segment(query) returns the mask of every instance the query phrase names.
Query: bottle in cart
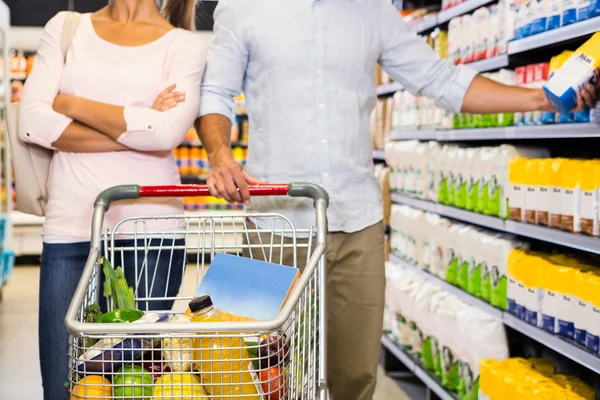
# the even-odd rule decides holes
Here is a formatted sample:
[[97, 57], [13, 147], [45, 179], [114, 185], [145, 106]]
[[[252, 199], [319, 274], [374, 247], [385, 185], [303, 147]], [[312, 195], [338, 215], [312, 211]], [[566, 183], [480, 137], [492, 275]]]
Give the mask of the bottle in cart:
[[[237, 398], [242, 396], [246, 399], [259, 400], [257, 389], [249, 369], [251, 361], [243, 338], [222, 336], [215, 334], [200, 333], [200, 337], [193, 339], [193, 359], [196, 370], [200, 371], [202, 383], [211, 397]], [[192, 300], [188, 305], [192, 314], [191, 322], [224, 322], [224, 316], [222, 311], [215, 308], [210, 296], [202, 296]]]

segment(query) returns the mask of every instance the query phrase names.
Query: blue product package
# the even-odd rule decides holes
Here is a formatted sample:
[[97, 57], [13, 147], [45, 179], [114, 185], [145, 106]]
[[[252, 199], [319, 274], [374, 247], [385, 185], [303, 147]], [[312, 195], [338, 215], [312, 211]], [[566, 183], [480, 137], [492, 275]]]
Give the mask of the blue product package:
[[566, 321], [558, 319], [558, 333], [559, 335], [572, 340], [574, 339], [575, 333], [574, 323], [570, 321]]
[[562, 26], [569, 25], [577, 22], [577, 4], [576, 0], [565, 0], [564, 5], [562, 19]]
[[589, 107], [585, 107], [584, 110], [575, 113], [574, 116], [574, 122], [579, 123], [589, 123], [590, 121], [590, 115], [591, 111]]
[[596, 354], [600, 351], [599, 344], [600, 344], [599, 337], [594, 335], [590, 332], [586, 332], [586, 341], [585, 345], [588, 350], [594, 354]]
[[586, 346], [586, 339], [587, 333], [585, 329], [577, 329], [577, 327], [575, 327], [574, 332], [574, 340], [579, 344], [582, 346]]
[[547, 30], [547, 17], [545, 8], [545, 4], [547, 0], [533, 0], [531, 7], [531, 14], [530, 35], [534, 35], [542, 33]]
[[583, 21], [589, 18], [589, 16], [591, 0], [578, 0], [577, 17], [577, 22]]
[[557, 121], [561, 124], [573, 123], [574, 121], [574, 115], [571, 113], [562, 113], [560, 114], [559, 115], [559, 121]]
[[542, 321], [541, 328], [546, 331], [553, 334], [556, 333], [556, 317], [543, 314], [542, 315]]
[[556, 121], [556, 113], [552, 112], [543, 112], [541, 118], [541, 123], [545, 125], [552, 124], [554, 124]]
[[593, 18], [599, 16], [600, 16], [600, 0], [591, 0], [589, 8], [588, 15], [589, 18]]
[[552, 30], [561, 27], [562, 23], [562, 0], [549, 0], [549, 10], [547, 18], [547, 31]]

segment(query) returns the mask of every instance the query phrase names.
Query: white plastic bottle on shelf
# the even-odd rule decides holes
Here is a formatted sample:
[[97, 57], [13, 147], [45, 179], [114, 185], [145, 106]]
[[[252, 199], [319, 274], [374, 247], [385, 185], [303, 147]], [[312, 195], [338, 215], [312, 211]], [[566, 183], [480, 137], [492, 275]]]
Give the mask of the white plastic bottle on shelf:
[[461, 54], [461, 31], [462, 17], [456, 17], [450, 20], [448, 28], [448, 57], [450, 62], [457, 64], [460, 62]]
[[469, 63], [473, 61], [475, 41], [476, 40], [475, 35], [476, 34], [475, 23], [472, 15], [467, 14], [462, 17], [460, 43], [461, 41], [461, 52], [460, 63], [465, 64]]
[[474, 12], [472, 19], [474, 35], [474, 40], [472, 61], [476, 61], [484, 59], [487, 57], [487, 53], [489, 42], [489, 32], [491, 28], [491, 15], [489, 7], [481, 7]]

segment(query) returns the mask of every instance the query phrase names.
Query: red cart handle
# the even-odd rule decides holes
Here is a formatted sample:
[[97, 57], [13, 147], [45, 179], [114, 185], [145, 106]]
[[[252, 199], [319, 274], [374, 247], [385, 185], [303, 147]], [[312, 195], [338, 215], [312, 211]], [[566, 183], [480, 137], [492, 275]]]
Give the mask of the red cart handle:
[[[102, 192], [96, 199], [95, 205], [103, 208], [107, 210], [112, 202], [122, 200], [133, 200], [141, 198], [158, 197], [187, 197], [210, 196], [207, 185], [185, 185], [163, 186], [150, 186], [124, 185], [110, 188]], [[309, 183], [291, 183], [289, 184], [267, 184], [249, 185], [249, 191], [251, 196], [281, 196], [288, 195], [294, 197], [301, 197], [312, 198], [315, 202], [322, 201], [327, 206], [329, 202], [329, 198], [327, 192], [321, 187], [317, 185]]]
[[[211, 196], [207, 185], [175, 185], [171, 186], [139, 186], [139, 197], [188, 197]], [[248, 188], [251, 196], [280, 196], [287, 195], [289, 190], [289, 184], [258, 184], [256, 185], [249, 185]]]

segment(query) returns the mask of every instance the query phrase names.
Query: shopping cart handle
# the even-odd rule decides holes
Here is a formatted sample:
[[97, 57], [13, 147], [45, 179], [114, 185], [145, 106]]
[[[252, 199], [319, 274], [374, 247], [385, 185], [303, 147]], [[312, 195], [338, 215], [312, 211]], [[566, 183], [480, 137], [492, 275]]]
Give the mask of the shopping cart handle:
[[[96, 198], [95, 206], [101, 205], [108, 209], [111, 203], [120, 200], [133, 200], [141, 198], [158, 197], [192, 197], [211, 196], [207, 185], [187, 185], [153, 186], [124, 185], [113, 187], [105, 190]], [[281, 196], [288, 195], [294, 197], [306, 197], [315, 200], [324, 200], [327, 205], [329, 201], [329, 197], [326, 191], [321, 187], [317, 185], [309, 183], [292, 183], [288, 184], [265, 184], [249, 185], [249, 191], [251, 196]]]

